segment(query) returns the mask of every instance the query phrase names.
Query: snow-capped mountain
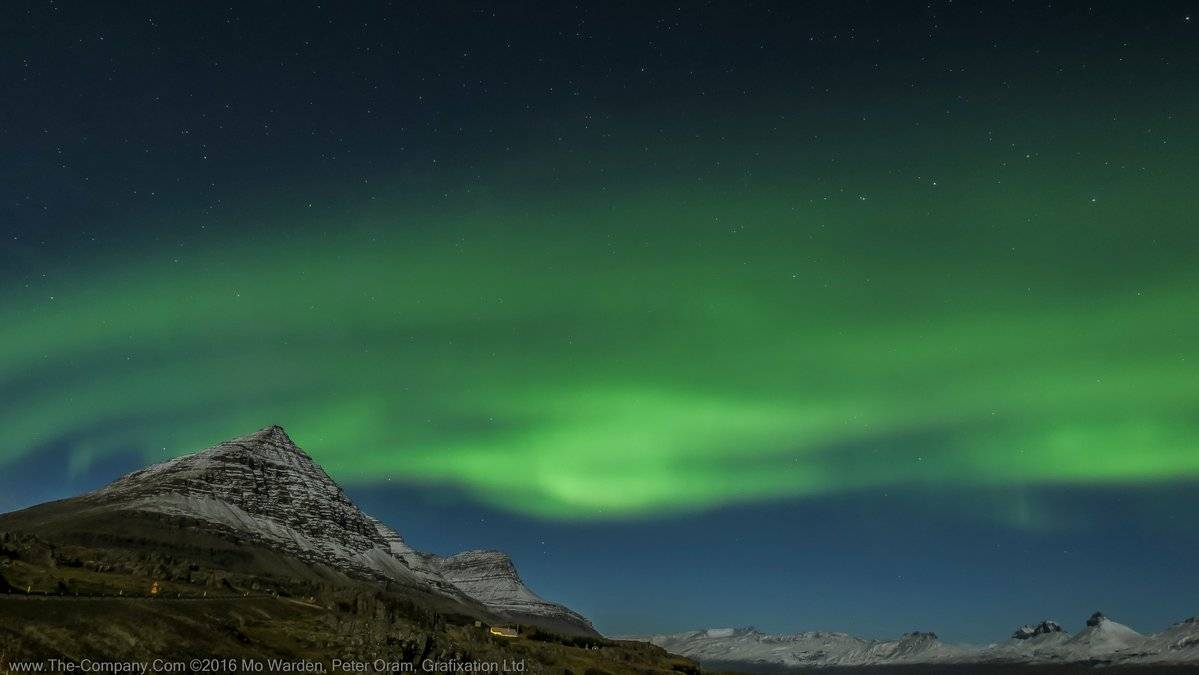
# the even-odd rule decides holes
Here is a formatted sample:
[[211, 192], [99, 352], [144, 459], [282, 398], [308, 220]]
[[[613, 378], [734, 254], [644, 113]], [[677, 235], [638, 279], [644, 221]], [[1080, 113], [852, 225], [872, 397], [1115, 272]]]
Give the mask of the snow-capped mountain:
[[445, 558], [416, 551], [393, 529], [362, 512], [312, 458], [296, 446], [280, 426], [271, 426], [249, 435], [227, 441], [202, 451], [167, 461], [127, 475], [101, 489], [79, 498], [94, 508], [143, 511], [197, 519], [309, 562], [332, 567], [350, 575], [407, 584], [468, 604], [476, 603], [504, 617], [594, 635], [595, 631], [589, 620], [567, 608], [540, 598], [521, 581], [510, 558], [503, 553], [471, 551]]
[[292, 442], [282, 428], [275, 426], [128, 474], [84, 498], [111, 507], [189, 517], [219, 525], [308, 562], [326, 564], [346, 572], [406, 580], [418, 578], [407, 562], [391, 553], [391, 544], [380, 531], [378, 524], [359, 510], [319, 466]]
[[812, 667], [1003, 663], [1026, 664], [1066, 663], [1111, 664], [1151, 664], [1199, 663], [1199, 617], [1181, 622], [1158, 634], [1143, 635], [1096, 612], [1081, 630], [1072, 635], [1055, 622], [1048, 620], [1018, 628], [1007, 642], [978, 647], [944, 645], [933, 633], [910, 633], [894, 640], [868, 640], [843, 633], [823, 632], [805, 632], [792, 635], [768, 635], [752, 629], [714, 629], [638, 638], [703, 663], [726, 666], [732, 664], [744, 667]]
[[947, 660], [958, 654], [958, 649], [940, 642], [935, 634], [916, 632], [907, 634], [895, 640], [869, 640], [837, 632], [807, 632], [791, 635], [768, 635], [751, 628], [723, 628], [651, 637], [648, 641], [671, 652], [708, 663], [752, 663], [768, 665], [813, 667], [879, 665], [907, 663], [923, 663]]
[[1063, 651], [1063, 647], [1072, 637], [1057, 621], [1045, 620], [1034, 626], [1027, 624], [1016, 629], [1010, 639], [1006, 642], [987, 646], [980, 651], [980, 656], [986, 660], [1004, 661], [1033, 662], [1058, 660]]
[[1103, 656], [1116, 653], [1126, 653], [1143, 646], [1146, 642], [1146, 637], [1132, 629], [1109, 619], [1097, 611], [1087, 620], [1084, 628], [1063, 644], [1065, 649], [1089, 656]]

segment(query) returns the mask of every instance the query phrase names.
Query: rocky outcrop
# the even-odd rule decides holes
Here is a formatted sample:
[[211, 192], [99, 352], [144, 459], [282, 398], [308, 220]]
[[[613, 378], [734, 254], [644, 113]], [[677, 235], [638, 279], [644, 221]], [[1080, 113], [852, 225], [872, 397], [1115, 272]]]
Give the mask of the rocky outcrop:
[[1163, 632], [1152, 637], [1157, 653], [1163, 654], [1168, 661], [1189, 662], [1199, 661], [1199, 617], [1192, 617], [1173, 625]]
[[1043, 635], [1050, 635], [1064, 632], [1063, 628], [1057, 623], [1051, 620], [1044, 620], [1035, 626], [1025, 625], [1018, 628], [1013, 634], [1013, 639], [1020, 640], [1025, 640], [1034, 638]]
[[473, 550], [442, 558], [434, 557], [429, 559], [443, 577], [464, 593], [498, 614], [518, 621], [530, 617], [541, 617], [574, 628], [579, 632], [597, 634], [592, 625], [585, 617], [563, 606], [544, 600], [525, 585], [518, 574], [510, 557], [500, 551], [486, 550]]

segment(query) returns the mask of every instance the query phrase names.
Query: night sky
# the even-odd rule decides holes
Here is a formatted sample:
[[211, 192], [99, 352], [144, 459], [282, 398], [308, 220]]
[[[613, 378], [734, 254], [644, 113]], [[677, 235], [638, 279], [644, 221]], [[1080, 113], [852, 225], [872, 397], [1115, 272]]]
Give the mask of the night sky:
[[278, 422], [370, 512], [397, 528], [417, 547], [442, 553], [483, 546], [508, 550], [533, 588], [590, 616], [610, 635], [749, 624], [773, 632], [831, 628], [871, 636], [929, 629], [952, 641], [999, 641], [1018, 624], [1052, 617], [1074, 630], [1095, 609], [1146, 632], [1199, 613], [1199, 89], [1199, 5], [1182, 2], [885, 2], [637, 3], [2, 3], [0, 26], [0, 511], [71, 495], [143, 465]]

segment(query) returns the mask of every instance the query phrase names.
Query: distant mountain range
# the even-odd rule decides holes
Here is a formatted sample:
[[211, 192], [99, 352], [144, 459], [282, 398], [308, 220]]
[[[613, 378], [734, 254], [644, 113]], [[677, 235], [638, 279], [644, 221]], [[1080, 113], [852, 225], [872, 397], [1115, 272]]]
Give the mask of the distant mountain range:
[[627, 639], [644, 640], [705, 665], [748, 670], [774, 670], [790, 668], [867, 667], [933, 665], [1021, 664], [1152, 665], [1199, 664], [1199, 617], [1182, 621], [1157, 634], [1144, 635], [1095, 612], [1078, 633], [1070, 634], [1053, 620], [1019, 627], [1007, 641], [976, 648], [942, 643], [934, 633], [914, 632], [892, 640], [869, 640], [838, 632], [807, 632], [790, 635], [768, 635], [753, 629], [714, 629]]

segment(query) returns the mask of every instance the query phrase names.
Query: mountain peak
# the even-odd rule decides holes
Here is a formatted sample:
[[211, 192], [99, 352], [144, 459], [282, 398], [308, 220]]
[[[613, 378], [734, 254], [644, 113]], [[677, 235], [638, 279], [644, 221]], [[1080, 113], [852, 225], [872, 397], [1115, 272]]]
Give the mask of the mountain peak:
[[285, 490], [312, 490], [319, 484], [319, 492], [340, 493], [340, 489], [309, 455], [296, 445], [280, 425], [270, 425], [252, 433], [231, 439], [197, 452], [173, 458], [126, 475], [93, 494], [111, 498], [135, 493], [141, 496], [163, 493], [195, 492], [230, 491], [249, 480], [254, 492]]
[[1045, 635], [1059, 633], [1064, 633], [1064, 629], [1057, 623], [1051, 620], [1044, 620], [1035, 626], [1027, 625], [1022, 626], [1015, 631], [1012, 637], [1018, 640], [1023, 640], [1032, 638], [1041, 635]]
[[1135, 630], [1109, 619], [1100, 612], [1096, 612], [1086, 621], [1086, 627], [1077, 634], [1070, 638], [1069, 642], [1075, 645], [1082, 645], [1092, 654], [1106, 654], [1128, 649], [1142, 644], [1145, 638]]
[[276, 424], [272, 424], [242, 438], [276, 442], [294, 446], [294, 443], [281, 425]]
[[255, 432], [229, 440], [217, 446], [213, 450], [226, 446], [233, 446], [251, 452], [266, 449], [282, 452], [289, 452], [299, 455], [304, 458], [311, 460], [310, 456], [293, 442], [282, 426], [275, 424], [263, 428]]
[[373, 523], [350, 501], [332, 478], [290, 439], [281, 426], [271, 425], [255, 432], [223, 442], [202, 451], [168, 460], [125, 476], [92, 494], [91, 498], [114, 506], [197, 518], [268, 543], [306, 561], [325, 563], [334, 561], [353, 571], [370, 574], [375, 566], [358, 555], [389, 545]]

